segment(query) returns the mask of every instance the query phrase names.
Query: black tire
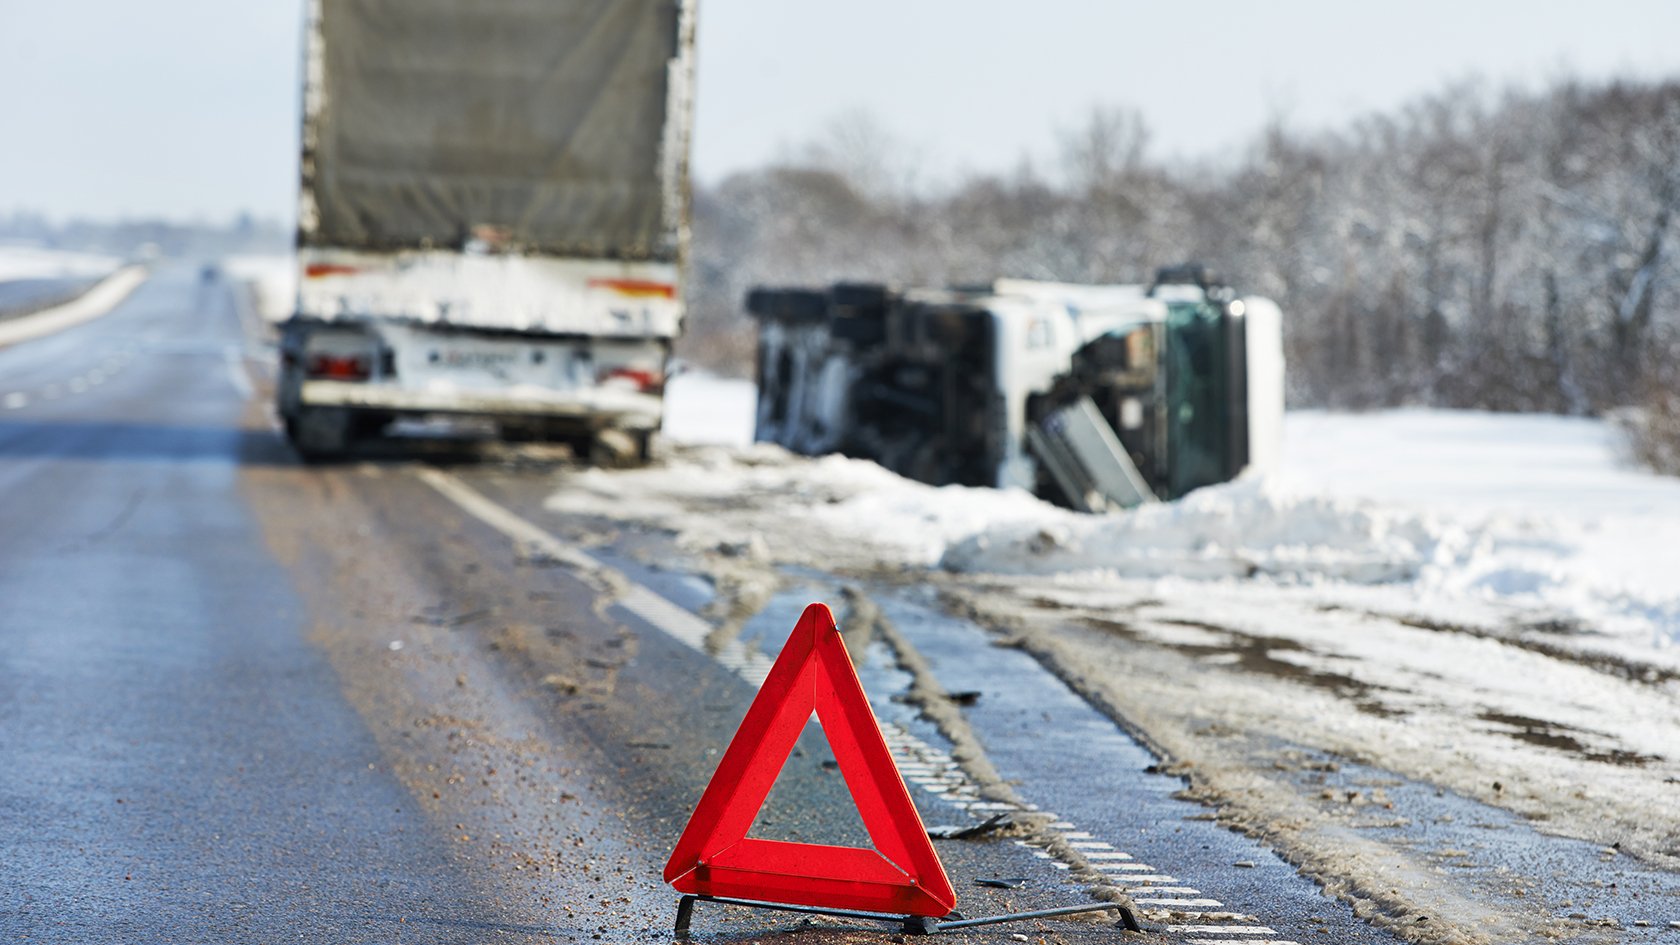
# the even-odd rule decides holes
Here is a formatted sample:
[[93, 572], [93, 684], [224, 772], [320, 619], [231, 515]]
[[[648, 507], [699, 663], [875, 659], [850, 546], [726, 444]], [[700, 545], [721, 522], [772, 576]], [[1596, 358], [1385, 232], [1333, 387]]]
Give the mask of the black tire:
[[291, 444], [300, 457], [307, 462], [322, 462], [340, 459], [348, 453], [355, 439], [356, 419], [352, 412], [346, 408], [323, 407], [304, 407], [288, 420], [287, 431]]

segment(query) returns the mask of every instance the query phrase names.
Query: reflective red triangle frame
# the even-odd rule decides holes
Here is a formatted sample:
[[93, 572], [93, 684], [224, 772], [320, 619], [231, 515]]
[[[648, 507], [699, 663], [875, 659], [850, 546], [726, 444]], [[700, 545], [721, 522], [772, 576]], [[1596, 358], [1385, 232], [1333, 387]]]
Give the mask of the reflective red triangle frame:
[[[680, 892], [815, 907], [938, 917], [950, 913], [957, 898], [888, 750], [828, 607], [817, 602], [806, 608], [737, 730], [664, 869], [664, 879]], [[755, 839], [746, 836], [813, 710], [819, 720], [874, 849]]]

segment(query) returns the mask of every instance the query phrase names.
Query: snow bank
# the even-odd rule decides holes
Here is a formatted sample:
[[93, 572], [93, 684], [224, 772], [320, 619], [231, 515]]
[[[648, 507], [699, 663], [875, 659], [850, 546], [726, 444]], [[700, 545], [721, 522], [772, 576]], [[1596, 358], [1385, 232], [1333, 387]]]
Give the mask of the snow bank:
[[111, 274], [124, 263], [118, 256], [51, 249], [36, 245], [0, 245], [0, 281], [51, 278], [98, 278]]
[[145, 266], [132, 265], [115, 272], [79, 296], [63, 304], [24, 316], [9, 319], [0, 323], [0, 348], [61, 331], [108, 314], [147, 279]]
[[1284, 584], [1400, 585], [1421, 601], [1468, 600], [1497, 603], [1523, 611], [1530, 622], [1550, 622], [1645, 647], [1680, 644], [1680, 480], [1644, 473], [1623, 463], [1618, 432], [1600, 420], [1455, 411], [1408, 410], [1361, 415], [1298, 413], [1287, 418], [1285, 461], [1273, 475], [1200, 490], [1180, 501], [1116, 516], [1086, 518], [1039, 531], [997, 526], [953, 546], [942, 559], [947, 569], [1082, 579], [1174, 577], [1205, 578], [1257, 577]]
[[588, 470], [571, 477], [546, 503], [552, 511], [597, 513], [608, 504], [616, 517], [647, 522], [679, 532], [687, 546], [701, 550], [760, 545], [773, 559], [837, 567], [862, 563], [870, 566], [935, 567], [951, 545], [987, 529], [1077, 517], [1022, 493], [953, 486], [933, 487], [903, 479], [873, 463], [836, 456], [808, 460], [766, 443], [744, 448], [713, 447], [684, 450], [657, 466], [629, 471]]
[[296, 257], [289, 255], [237, 255], [226, 257], [220, 262], [224, 269], [236, 279], [252, 284], [259, 315], [267, 322], [278, 322], [290, 317], [294, 309], [297, 290]]
[[1436, 519], [1358, 501], [1285, 491], [1275, 479], [1254, 479], [1200, 490], [1179, 502], [1142, 507], [1124, 515], [1043, 517], [1034, 523], [990, 527], [948, 548], [940, 563], [948, 570], [1040, 575], [1086, 573], [1094, 576], [1231, 578], [1263, 575], [1290, 582], [1347, 581], [1369, 583], [1418, 580], [1427, 570], [1460, 567], [1486, 539], [1474, 531]]
[[1406, 410], [1354, 415], [1300, 412], [1287, 417], [1285, 461], [1271, 474], [1197, 491], [1181, 501], [1100, 517], [1073, 514], [1019, 493], [954, 487], [938, 489], [902, 479], [872, 464], [832, 457], [809, 461], [763, 446], [741, 447], [750, 437], [754, 401], [750, 383], [689, 374], [672, 380], [665, 434], [674, 443], [736, 444], [738, 449], [680, 452], [661, 468], [627, 473], [589, 473], [554, 499], [554, 507], [582, 511], [609, 497], [635, 517], [719, 542], [743, 541], [742, 528], [795, 557], [800, 537], [831, 536], [883, 556], [885, 565], [942, 567], [948, 571], [1052, 578], [1064, 584], [1127, 580], [1257, 580], [1280, 586], [1312, 586], [1343, 600], [1343, 591], [1382, 587], [1389, 607], [1398, 595], [1426, 604], [1494, 604], [1530, 623], [1573, 625], [1598, 639], [1645, 649], [1680, 644], [1680, 480], [1652, 475], [1626, 465], [1615, 428], [1596, 420], [1456, 411]]

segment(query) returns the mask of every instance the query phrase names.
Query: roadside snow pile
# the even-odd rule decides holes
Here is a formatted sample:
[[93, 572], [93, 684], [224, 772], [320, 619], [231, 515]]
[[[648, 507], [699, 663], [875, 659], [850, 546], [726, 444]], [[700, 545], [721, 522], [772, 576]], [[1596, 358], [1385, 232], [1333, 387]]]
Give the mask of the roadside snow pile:
[[1297, 493], [1369, 499], [1393, 508], [1446, 516], [1482, 530], [1491, 541], [1459, 569], [1435, 575], [1428, 588], [1552, 610], [1600, 632], [1663, 646], [1680, 643], [1680, 479], [1655, 475], [1633, 466], [1626, 457], [1623, 437], [1610, 423], [1592, 419], [1463, 411], [1401, 410], [1365, 415], [1300, 412], [1289, 416], [1281, 486]]
[[[814, 561], [806, 547], [849, 543], [847, 561], [878, 553], [881, 566], [940, 566], [951, 572], [1052, 579], [1064, 585], [1143, 580], [1255, 580], [1274, 587], [1309, 587], [1326, 600], [1348, 598], [1439, 615], [1463, 614], [1469, 604], [1496, 606], [1515, 623], [1579, 629], [1578, 638], [1622, 651], [1680, 645], [1680, 481], [1631, 469], [1621, 457], [1619, 434], [1605, 421], [1426, 409], [1359, 414], [1293, 413], [1287, 418], [1285, 461], [1271, 474], [1197, 491], [1182, 500], [1104, 518], [1074, 514], [1016, 492], [927, 486], [902, 479], [868, 463], [832, 457], [809, 461], [766, 446], [680, 451], [664, 467], [627, 473], [585, 473], [552, 500], [554, 509], [598, 512], [609, 501], [626, 516], [695, 536], [696, 547], [757, 540], [783, 561]], [[746, 383], [694, 377], [674, 380], [667, 437], [674, 442], [741, 442], [750, 428], [752, 401]]]
[[52, 249], [36, 245], [0, 245], [0, 282], [27, 279], [47, 279], [98, 278], [112, 273], [123, 264], [123, 260], [117, 256]]
[[607, 506], [614, 516], [674, 530], [691, 550], [760, 548], [774, 560], [834, 566], [933, 567], [952, 545], [990, 528], [1070, 523], [1079, 517], [1023, 493], [956, 486], [933, 487], [901, 478], [873, 463], [836, 456], [807, 460], [770, 444], [757, 444], [743, 449], [701, 448], [686, 450], [659, 466], [629, 471], [586, 470], [572, 477], [545, 503], [552, 511], [599, 514]]
[[221, 262], [224, 269], [236, 279], [252, 284], [258, 314], [267, 322], [283, 321], [292, 314], [297, 291], [296, 258], [290, 255], [237, 255], [225, 257]]
[[1332, 581], [1367, 583], [1413, 581], [1431, 573], [1462, 566], [1487, 539], [1484, 535], [1428, 516], [1383, 508], [1368, 502], [1288, 493], [1272, 479], [1258, 478], [1200, 490], [1178, 502], [1143, 507], [1119, 516], [1065, 518], [1053, 525], [995, 526], [949, 547], [941, 562], [950, 571], [1045, 575], [1082, 573], [1089, 576], [1218, 578], [1266, 576], [1293, 583]]

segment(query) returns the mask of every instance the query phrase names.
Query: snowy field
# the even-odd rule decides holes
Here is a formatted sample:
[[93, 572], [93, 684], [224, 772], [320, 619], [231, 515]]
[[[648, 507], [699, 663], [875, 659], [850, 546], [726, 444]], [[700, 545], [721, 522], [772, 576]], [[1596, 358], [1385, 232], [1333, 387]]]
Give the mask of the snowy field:
[[26, 279], [95, 278], [110, 274], [123, 264], [123, 260], [117, 256], [59, 250], [30, 245], [0, 244], [0, 282]]

